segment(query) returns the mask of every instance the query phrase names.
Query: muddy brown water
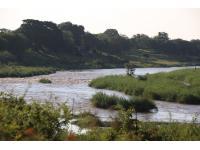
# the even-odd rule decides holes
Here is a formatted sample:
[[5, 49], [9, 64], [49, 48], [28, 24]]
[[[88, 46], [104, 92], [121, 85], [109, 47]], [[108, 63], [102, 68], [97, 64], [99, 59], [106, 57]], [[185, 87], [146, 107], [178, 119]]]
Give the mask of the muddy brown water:
[[[108, 90], [95, 89], [88, 86], [88, 84], [92, 79], [103, 76], [108, 75], [117, 75], [126, 73], [126, 69], [92, 69], [90, 70], [81, 70], [63, 71], [59, 71], [53, 74], [22, 78], [0, 78], [0, 91], [9, 92], [15, 94], [19, 96], [25, 95], [26, 101], [30, 102], [34, 100], [40, 102], [49, 101], [57, 103], [66, 102], [70, 107], [74, 106], [74, 113], [85, 111], [90, 111], [94, 113], [99, 116], [103, 120], [108, 120], [116, 115], [116, 111], [93, 108], [89, 100], [92, 96], [94, 94], [99, 91], [102, 91], [109, 95], [113, 94], [127, 98], [128, 96], [122, 93]], [[187, 105], [167, 102], [155, 101], [158, 108], [158, 112], [148, 113], [139, 113], [138, 117], [140, 120], [149, 121], [162, 121], [166, 122], [171, 121], [187, 122], [191, 122], [194, 116], [197, 115], [197, 122], [200, 122], [199, 113], [200, 115], [200, 106], [196, 105]], [[167, 72], [184, 68], [182, 67], [171, 67], [169, 68], [137, 68], [135, 72], [136, 75], [143, 75], [147, 73]], [[49, 79], [54, 83], [50, 84], [42, 84], [37, 81], [42, 78], [47, 78]]]

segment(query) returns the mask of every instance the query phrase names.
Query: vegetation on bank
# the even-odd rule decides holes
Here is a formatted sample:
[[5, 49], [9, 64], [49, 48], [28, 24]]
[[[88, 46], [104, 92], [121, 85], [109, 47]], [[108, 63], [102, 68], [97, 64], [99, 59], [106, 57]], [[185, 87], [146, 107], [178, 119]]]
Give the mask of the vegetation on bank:
[[139, 96], [148, 99], [167, 101], [174, 102], [190, 104], [200, 104], [200, 80], [199, 76], [200, 72], [200, 69], [182, 69], [184, 70], [179, 70], [166, 73], [163, 73], [149, 74], [142, 77], [133, 77], [129, 76], [117, 75], [102, 77], [92, 80], [89, 85], [93, 87], [103, 89], [107, 89], [119, 91], [129, 95]]
[[122, 97], [119, 97], [115, 95], [111, 95], [111, 96], [105, 94], [101, 92], [99, 92], [94, 95], [93, 96], [91, 99], [92, 104], [96, 107], [100, 108], [109, 109], [107, 108], [113, 109], [117, 109], [115, 110], [122, 108], [126, 110], [130, 109], [131, 108], [138, 112], [148, 112], [153, 109], [157, 109], [157, 108], [154, 102], [149, 100], [138, 98], [134, 98], [126, 99]]
[[0, 65], [0, 77], [28, 77], [38, 75], [48, 74], [56, 72], [56, 70], [52, 68], [44, 67], [35, 67], [19, 66], [12, 66], [4, 65]]
[[22, 97], [18, 98], [10, 94], [0, 93], [0, 140], [64, 140], [68, 134], [67, 130], [62, 128], [68, 123], [71, 118], [71, 113], [67, 106], [63, 104], [56, 106], [51, 103], [45, 103], [43, 104], [34, 102], [32, 103], [26, 103]]
[[73, 123], [77, 125], [81, 128], [90, 128], [99, 127], [103, 126], [103, 124], [101, 120], [93, 114], [89, 112], [83, 112], [81, 113], [76, 116], [75, 117], [75, 121]]
[[41, 83], [48, 84], [52, 83], [52, 81], [46, 78], [43, 78], [38, 81]]
[[[171, 141], [178, 140], [200, 140], [200, 125], [196, 123], [196, 116], [192, 123], [181, 123], [171, 122], [167, 123], [151, 122], [143, 122], [139, 121], [135, 118], [134, 109], [118, 109], [118, 115], [110, 121], [106, 123], [101, 121], [98, 117], [90, 113], [86, 112], [81, 113], [75, 116], [72, 116], [71, 112], [65, 104], [54, 105], [51, 103], [38, 103], [34, 102], [30, 103], [26, 103], [22, 97], [18, 98], [12, 95], [4, 93], [0, 93], [0, 140], [68, 140], [82, 140], [86, 141], [97, 140], [101, 140], [105, 141], [112, 140], [160, 140], [166, 141], [167, 140]], [[73, 122], [82, 128], [90, 128], [87, 132], [82, 134], [70, 132], [68, 131], [68, 127], [67, 125], [71, 119], [75, 119], [77, 121]]]
[[106, 141], [112, 141], [116, 140], [129, 141], [134, 140], [145, 141], [149, 140], [150, 141], [184, 141], [182, 140], [196, 141], [200, 140], [200, 125], [195, 123], [195, 117], [192, 123], [183, 123], [171, 122], [167, 123], [151, 122], [144, 122], [136, 120], [134, 116], [134, 111], [129, 109], [130, 110], [120, 110], [118, 116], [112, 120], [109, 124], [109, 127], [104, 128], [100, 127], [97, 126], [97, 127], [90, 130], [85, 134], [77, 135], [75, 136], [75, 140], [82, 140], [93, 141], [97, 140]]
[[[137, 133], [134, 129], [130, 129], [126, 131], [120, 131], [114, 127], [102, 128], [97, 127], [91, 130], [90, 130], [85, 134], [77, 135], [75, 139], [75, 140], [94, 141], [199, 141], [200, 139], [199, 132], [200, 134], [200, 127], [198, 124], [188, 123], [174, 123], [176, 122], [168, 123], [147, 122], [138, 122], [138, 129]], [[123, 124], [119, 123], [118, 125], [120, 126]]]

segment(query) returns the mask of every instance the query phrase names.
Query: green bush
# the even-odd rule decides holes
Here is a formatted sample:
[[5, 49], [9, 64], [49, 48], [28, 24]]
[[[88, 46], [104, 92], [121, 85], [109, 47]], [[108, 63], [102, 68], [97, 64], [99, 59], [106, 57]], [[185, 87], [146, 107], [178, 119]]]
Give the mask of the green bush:
[[91, 100], [92, 104], [97, 107], [106, 109], [109, 108], [113, 107], [113, 106], [117, 105], [117, 100], [119, 100], [119, 98], [117, 96], [113, 95], [114, 96], [109, 96], [101, 92], [98, 93], [94, 95], [93, 96]]
[[40, 83], [44, 83], [47, 84], [52, 83], [52, 81], [48, 79], [44, 78], [43, 78], [39, 80]]
[[99, 118], [95, 116], [96, 115], [89, 113], [91, 112], [85, 112], [78, 114], [76, 118], [75, 117], [76, 121], [74, 123], [80, 127], [83, 128], [92, 128], [102, 126], [102, 123]]
[[122, 108], [126, 110], [129, 110], [127, 109], [132, 108], [136, 110], [134, 111], [143, 112], [148, 112], [153, 109], [158, 109], [153, 101], [139, 98], [134, 98], [126, 99], [122, 97], [118, 97], [114, 95], [109, 96], [101, 92], [99, 92], [94, 95], [93, 96], [91, 100], [92, 103], [95, 107], [107, 109], [107, 108], [116, 109], [116, 110]]
[[63, 126], [66, 126], [71, 117], [71, 114], [67, 106], [63, 104], [55, 107], [52, 103], [44, 103], [42, 104], [34, 102], [32, 103], [26, 103], [23, 98], [18, 98], [13, 96], [13, 95], [2, 93], [0, 95], [0, 140], [64, 140], [68, 134], [66, 129], [63, 129]]

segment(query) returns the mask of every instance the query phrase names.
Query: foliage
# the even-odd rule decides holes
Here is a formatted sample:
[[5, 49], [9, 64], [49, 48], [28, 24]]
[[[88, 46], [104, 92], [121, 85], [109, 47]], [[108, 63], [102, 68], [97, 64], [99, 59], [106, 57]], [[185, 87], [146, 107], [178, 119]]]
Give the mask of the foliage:
[[52, 81], [48, 79], [44, 78], [43, 78], [39, 80], [40, 83], [44, 83], [47, 84], [52, 83]]
[[42, 104], [34, 102], [32, 103], [26, 103], [23, 98], [18, 98], [13, 96], [13, 95], [2, 93], [0, 95], [0, 140], [63, 140], [67, 135], [66, 129], [63, 129], [63, 126], [66, 126], [71, 117], [70, 112], [67, 106], [63, 104], [61, 105], [55, 106], [51, 103], [44, 103]]
[[156, 107], [153, 101], [148, 100], [139, 98], [134, 98], [126, 99], [122, 97], [118, 97], [114, 95], [109, 96], [101, 92], [99, 92], [94, 95], [93, 96], [91, 100], [92, 103], [95, 107], [107, 109], [107, 108], [116, 109], [120, 109], [121, 107], [126, 110], [131, 109], [129, 108], [134, 109], [139, 112], [148, 112], [152, 109], [156, 109]]
[[117, 141], [121, 141], [119, 140], [126, 141], [155, 141], [199, 141], [200, 139], [199, 132], [200, 134], [200, 128], [199, 124], [189, 123], [175, 123], [177, 122], [167, 123], [147, 122], [138, 122], [138, 131], [128, 129], [125, 133], [125, 131], [121, 132], [123, 130], [116, 130], [116, 129], [112, 127], [108, 128], [95, 128], [83, 135], [78, 135], [78, 140], [97, 141], [101, 140], [102, 141], [110, 141], [108, 140]]
[[[122, 67], [130, 61], [135, 61], [137, 65], [141, 67], [148, 66], [161, 66], [192, 65], [199, 64], [200, 48], [200, 40], [195, 40], [187, 41], [180, 39], [171, 40], [166, 32], [160, 32], [154, 37], [150, 37], [144, 34], [139, 34], [135, 35], [131, 38], [120, 34], [116, 29], [107, 29], [104, 33], [94, 34], [85, 31], [84, 26], [73, 24], [70, 22], [64, 22], [60, 24], [56, 24], [48, 21], [42, 21], [30, 19], [26, 19], [17, 30], [12, 31], [7, 29], [2, 29], [0, 33], [0, 64], [14, 64], [26, 66], [42, 66], [69, 69], [94, 68], [105, 68]], [[175, 63], [169, 63], [171, 62], [177, 62]]]
[[83, 128], [90, 128], [99, 127], [103, 125], [100, 119], [93, 114], [89, 112], [84, 112], [79, 114], [75, 117], [76, 121], [74, 123], [80, 127]]
[[200, 138], [200, 126], [197, 122], [185, 123], [171, 122], [167, 123], [161, 122], [143, 122], [138, 120], [134, 116], [135, 113], [133, 109], [130, 109], [126, 110], [120, 109], [116, 118], [110, 122], [110, 126], [105, 128], [99, 127], [94, 128], [87, 132], [86, 134], [82, 135], [78, 135], [78, 140], [99, 140], [106, 141], [110, 140], [115, 141], [113, 140], [134, 141], [144, 141], [148, 140], [153, 141], [187, 141], [185, 140], [194, 141], [198, 141]]
[[149, 75], [144, 76], [146, 77], [140, 78], [142, 77], [136, 78], [128, 76], [121, 76], [123, 75], [117, 76], [108, 76], [95, 79], [91, 81], [89, 85], [93, 87], [102, 89], [104, 88], [112, 90], [116, 90], [122, 92], [123, 92], [129, 95], [133, 95], [140, 96], [147, 99], [151, 99], [167, 101], [168, 101], [191, 104], [200, 104], [200, 81], [199, 77], [200, 69], [182, 69], [184, 70], [171, 71], [173, 72], [165, 73], [160, 73]]
[[4, 65], [2, 66], [1, 64], [0, 69], [0, 77], [25, 77], [37, 75], [46, 74], [54, 73], [55, 71], [56, 70], [52, 68], [40, 67], [34, 67], [18, 66], [10, 66]]
[[139, 121], [134, 117], [135, 113], [134, 109], [119, 109], [118, 116], [108, 124], [110, 126], [104, 127], [102, 126], [103, 122], [102, 122], [94, 115], [88, 112], [84, 112], [74, 117], [77, 121], [76, 124], [84, 128], [90, 128], [85, 134], [68, 133], [65, 127], [69, 121], [72, 117], [70, 112], [67, 106], [63, 104], [57, 105], [56, 106], [51, 103], [44, 103], [42, 104], [34, 102], [30, 103], [26, 103], [23, 98], [18, 98], [13, 96], [13, 95], [2, 93], [0, 95], [0, 140], [85, 140], [89, 141], [100, 140], [104, 141], [125, 140], [144, 140], [142, 141], [151, 140], [167, 141], [188, 140], [196, 141], [200, 140], [200, 128], [199, 124], [195, 122], [195, 117], [192, 123], [183, 123], [171, 122], [167, 123], [151, 122], [143, 122]]

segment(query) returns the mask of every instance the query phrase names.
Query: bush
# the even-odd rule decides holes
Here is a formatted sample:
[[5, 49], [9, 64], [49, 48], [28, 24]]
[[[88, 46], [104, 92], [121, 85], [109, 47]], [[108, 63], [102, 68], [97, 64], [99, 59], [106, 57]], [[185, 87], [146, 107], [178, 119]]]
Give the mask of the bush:
[[52, 83], [52, 81], [48, 79], [44, 78], [43, 78], [39, 80], [40, 83], [44, 83], [47, 84]]
[[149, 100], [144, 99], [134, 98], [126, 99], [122, 97], [118, 97], [114, 95], [109, 96], [101, 92], [99, 92], [94, 95], [93, 96], [91, 100], [93, 105], [96, 107], [101, 108], [108, 109], [106, 108], [117, 109], [115, 110], [119, 109], [123, 108], [123, 109], [127, 110], [131, 108], [132, 108], [139, 112], [148, 112], [152, 109], [156, 109], [157, 108], [154, 102]]
[[97, 107], [99, 108], [103, 108], [105, 109], [110, 108], [116, 105], [117, 105], [117, 101], [119, 98], [117, 96], [113, 95], [114, 96], [109, 96], [101, 92], [98, 93], [94, 95], [93, 96], [91, 100], [92, 104]]
[[46, 103], [42, 104], [34, 102], [29, 104], [25, 102], [23, 98], [18, 98], [13, 96], [13, 95], [2, 93], [0, 95], [0, 140], [64, 140], [67, 135], [66, 129], [63, 129], [63, 126], [66, 126], [71, 117], [71, 114], [67, 106], [63, 104], [55, 107], [52, 103]]
[[99, 119], [99, 118], [89, 112], [85, 112], [78, 114], [76, 118], [76, 121], [74, 123], [80, 127], [83, 128], [91, 128], [98, 127], [102, 126], [102, 123]]
[[145, 80], [143, 81], [147, 80], [147, 76], [145, 75], [141, 76], [143, 75], [140, 75], [136, 77], [138, 78], [136, 79], [141, 80]]
[[138, 112], [146, 112], [153, 109], [157, 109], [156, 105], [155, 104], [152, 100], [148, 100], [143, 98], [135, 98], [133, 101], [133, 105], [135, 110]]

